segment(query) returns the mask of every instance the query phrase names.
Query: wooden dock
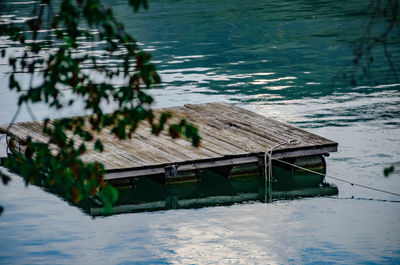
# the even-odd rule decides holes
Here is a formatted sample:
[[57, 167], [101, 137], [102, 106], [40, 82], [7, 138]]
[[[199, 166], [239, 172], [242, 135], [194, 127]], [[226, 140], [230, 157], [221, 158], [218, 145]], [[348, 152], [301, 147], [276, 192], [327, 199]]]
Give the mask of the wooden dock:
[[[96, 135], [103, 143], [104, 151], [100, 153], [91, 149], [81, 157], [85, 161], [98, 161], [104, 164], [106, 171], [106, 180], [110, 181], [138, 176], [163, 174], [167, 177], [176, 175], [177, 172], [257, 162], [261, 160], [266, 151], [276, 146], [273, 152], [273, 158], [284, 158], [324, 154], [337, 151], [337, 143], [293, 126], [277, 121], [227, 103], [209, 103], [205, 104], [190, 104], [183, 106], [156, 110], [156, 112], [168, 111], [172, 114], [174, 120], [178, 121], [183, 118], [197, 126], [202, 139], [200, 147], [193, 147], [190, 142], [184, 139], [172, 139], [164, 132], [157, 136], [151, 134], [150, 126], [144, 121], [131, 139], [120, 140], [110, 134], [107, 129]], [[19, 141], [23, 141], [27, 136], [31, 136], [34, 141], [47, 141], [42, 132], [42, 122], [16, 122], [8, 132], [7, 129], [8, 125], [0, 125], [0, 133], [5, 133]], [[280, 145], [281, 143], [290, 141], [293, 143]]]

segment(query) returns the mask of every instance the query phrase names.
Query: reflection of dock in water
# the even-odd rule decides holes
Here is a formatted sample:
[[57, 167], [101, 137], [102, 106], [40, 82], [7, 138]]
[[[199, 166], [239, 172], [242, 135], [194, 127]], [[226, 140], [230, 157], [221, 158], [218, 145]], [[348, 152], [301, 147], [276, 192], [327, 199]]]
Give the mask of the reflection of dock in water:
[[[198, 127], [202, 141], [200, 147], [193, 147], [190, 142], [183, 139], [172, 139], [164, 132], [158, 136], [152, 135], [148, 124], [144, 123], [139, 127], [131, 139], [120, 140], [112, 136], [106, 129], [94, 136], [103, 142], [105, 148], [102, 154], [91, 149], [81, 157], [85, 161], [98, 161], [104, 164], [106, 171], [105, 179], [120, 190], [120, 197], [114, 212], [126, 212], [177, 208], [200, 207], [206, 205], [229, 204], [251, 200], [264, 200], [268, 192], [268, 196], [274, 198], [286, 198], [337, 194], [337, 188], [323, 182], [326, 169], [324, 155], [337, 151], [337, 143], [295, 127], [226, 103], [206, 103], [155, 110], [155, 112], [169, 111], [176, 121], [184, 118]], [[45, 141], [46, 139], [41, 130], [41, 122], [24, 122], [15, 124], [7, 134], [18, 141], [23, 141], [27, 136], [31, 136], [33, 141]], [[321, 175], [311, 173], [274, 160], [272, 164], [272, 176], [267, 184], [264, 174], [264, 160], [267, 151], [272, 149], [272, 159], [279, 159], [323, 174]], [[80, 203], [83, 209], [92, 215], [101, 215], [101, 206], [94, 201]], [[7, 124], [0, 127], [0, 132], [6, 132]], [[268, 183], [272, 183], [272, 192], [265, 188]]]

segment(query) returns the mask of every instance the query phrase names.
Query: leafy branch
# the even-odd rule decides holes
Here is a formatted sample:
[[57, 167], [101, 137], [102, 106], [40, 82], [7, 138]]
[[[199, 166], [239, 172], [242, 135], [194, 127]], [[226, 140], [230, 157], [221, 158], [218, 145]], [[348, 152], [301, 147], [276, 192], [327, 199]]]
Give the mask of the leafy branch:
[[[370, 81], [372, 81], [372, 67], [376, 59], [374, 53], [376, 53], [377, 48], [381, 47], [383, 52], [383, 56], [390, 68], [390, 72], [397, 83], [399, 79], [398, 73], [400, 69], [390, 50], [390, 46], [397, 45], [400, 35], [400, 5], [398, 0], [390, 0], [384, 1], [370, 0], [366, 10], [369, 19], [361, 36], [354, 44], [353, 57], [353, 68], [348, 74], [344, 73], [342, 77], [350, 79], [351, 86], [357, 85], [357, 80], [363, 81], [361, 80], [366, 77]], [[374, 82], [378, 85], [377, 81]]]
[[[106, 128], [112, 134], [120, 139], [131, 138], [140, 123], [146, 120], [152, 127], [152, 133], [157, 135], [166, 128], [173, 139], [185, 135], [195, 147], [201, 143], [196, 127], [184, 120], [174, 124], [169, 123], [171, 115], [165, 112], [156, 117], [151, 108], [154, 99], [146, 93], [146, 89], [161, 82], [155, 66], [151, 61], [151, 55], [140, 48], [134, 38], [127, 33], [123, 24], [116, 19], [111, 8], [104, 6], [100, 0], [62, 0], [59, 4], [57, 12], [53, 12], [52, 0], [42, 0], [33, 17], [22, 23], [14, 23], [0, 17], [0, 36], [7, 36], [11, 40], [19, 43], [25, 49], [21, 57], [9, 57], [9, 65], [12, 70], [9, 79], [9, 88], [19, 94], [18, 105], [42, 102], [55, 109], [60, 109], [73, 105], [76, 100], [82, 100], [85, 110], [92, 114], [85, 119], [81, 117], [65, 118], [54, 121], [45, 120], [43, 124], [43, 132], [48, 138], [48, 142], [36, 142], [29, 138], [23, 143], [25, 151], [20, 153], [14, 149], [13, 155], [5, 160], [5, 166], [23, 177], [27, 184], [39, 181], [49, 186], [63, 187], [64, 195], [76, 204], [84, 198], [101, 198], [105, 212], [111, 212], [113, 205], [118, 198], [118, 191], [104, 180], [105, 170], [100, 162], [83, 162], [82, 157], [88, 150], [89, 142], [97, 152], [102, 152], [104, 147], [101, 141], [93, 136]], [[101, 45], [107, 56], [118, 61], [117, 67], [107, 67], [100, 63], [98, 57], [82, 50], [82, 41], [90, 42], [94, 45]], [[24, 84], [19, 82], [17, 75], [20, 72], [31, 74], [31, 81], [27, 89], [23, 89]], [[128, 0], [134, 11], [148, 7], [147, 0]], [[113, 113], [104, 113], [100, 104], [113, 103], [117, 106]], [[118, 86], [113, 84], [114, 78], [123, 78], [125, 84]], [[32, 85], [34, 76], [39, 76], [40, 84], [36, 86]], [[67, 90], [73, 96], [67, 101], [64, 95]], [[3, 184], [9, 180], [8, 176], [3, 176]], [[1, 55], [5, 58], [7, 51], [2, 50]], [[71, 134], [82, 140], [77, 141]]]

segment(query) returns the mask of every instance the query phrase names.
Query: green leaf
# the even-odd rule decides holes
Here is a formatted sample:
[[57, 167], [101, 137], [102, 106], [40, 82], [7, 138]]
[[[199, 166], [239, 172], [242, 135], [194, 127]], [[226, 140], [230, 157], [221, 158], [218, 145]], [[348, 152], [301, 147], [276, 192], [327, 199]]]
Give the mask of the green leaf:
[[119, 194], [118, 190], [116, 188], [109, 184], [108, 183], [106, 187], [108, 187], [110, 195], [111, 195], [111, 199], [112, 203], [114, 203], [118, 200]]
[[387, 177], [394, 172], [395, 168], [392, 164], [391, 166], [386, 167], [383, 172], [385, 177]]
[[103, 213], [106, 214], [111, 214], [113, 211], [113, 207], [114, 203], [118, 200], [119, 194], [118, 190], [111, 185], [110, 184], [106, 184], [106, 186], [102, 189], [100, 190], [99, 195], [103, 203]]
[[98, 152], [102, 152], [104, 150], [102, 142], [100, 140], [96, 140], [95, 144], [94, 145], [95, 150], [100, 151]]

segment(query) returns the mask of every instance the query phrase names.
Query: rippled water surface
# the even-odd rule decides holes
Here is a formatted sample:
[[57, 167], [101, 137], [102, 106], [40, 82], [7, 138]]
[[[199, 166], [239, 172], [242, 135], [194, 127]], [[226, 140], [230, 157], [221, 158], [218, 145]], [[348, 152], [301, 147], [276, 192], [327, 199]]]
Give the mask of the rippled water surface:
[[[225, 101], [300, 127], [339, 142], [339, 151], [327, 158], [328, 175], [397, 193], [400, 193], [400, 174], [398, 170], [386, 179], [382, 172], [387, 165], [400, 163], [400, 85], [391, 72], [381, 48], [374, 50], [373, 78], [352, 86], [341, 74], [352, 69], [352, 45], [361, 35], [367, 22], [365, 10], [368, 1], [205, 1], [150, 1], [150, 9], [133, 15], [122, 0], [109, 1], [119, 18], [126, 23], [130, 32], [152, 54], [164, 84], [151, 90], [159, 107], [173, 106], [191, 103]], [[117, 215], [105, 218], [92, 219], [61, 199], [34, 186], [25, 187], [21, 179], [16, 175], [8, 186], [0, 186], [0, 204], [6, 208], [0, 219], [0, 264], [165, 264], [230, 264], [400, 264], [400, 210], [399, 197], [353, 186], [326, 178], [339, 186], [339, 196], [275, 202], [271, 204], [251, 203], [230, 206]], [[17, 96], [10, 92], [7, 85], [8, 71], [3, 60], [0, 67], [0, 124], [9, 122], [16, 109]], [[37, 118], [77, 115], [82, 111], [76, 108], [57, 113], [50, 112], [42, 106], [32, 106]], [[20, 17], [28, 16], [32, 2], [9, 2], [14, 14]], [[400, 57], [399, 38], [389, 47], [394, 61], [398, 62]], [[32, 119], [26, 110], [22, 109], [19, 121]], [[102, 51], [95, 47], [81, 52], [97, 52], [101, 57]], [[111, 66], [117, 62], [104, 57], [103, 63]], [[8, 48], [8, 41], [0, 38], [0, 45]], [[3, 142], [0, 151], [5, 152]]]

